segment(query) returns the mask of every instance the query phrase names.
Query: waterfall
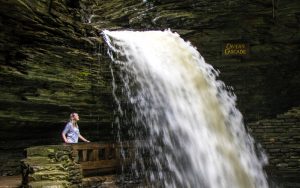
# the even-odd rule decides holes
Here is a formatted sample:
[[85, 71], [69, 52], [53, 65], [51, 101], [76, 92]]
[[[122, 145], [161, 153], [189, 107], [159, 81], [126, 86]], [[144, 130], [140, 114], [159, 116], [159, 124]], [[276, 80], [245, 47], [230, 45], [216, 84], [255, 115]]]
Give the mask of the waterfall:
[[[144, 178], [144, 184], [149, 187], [233, 188], [268, 187], [263, 167], [264, 160], [257, 157], [252, 137], [247, 133], [243, 124], [242, 116], [235, 106], [236, 96], [231, 92], [227, 91], [223, 82], [216, 80], [218, 73], [212, 66], [206, 63], [201, 55], [189, 42], [185, 42], [179, 35], [168, 30], [164, 31], [147, 31], [143, 32], [125, 31], [106, 31], [102, 32], [109, 47], [109, 54], [113, 62], [117, 64], [119, 68], [118, 72], [122, 85], [122, 91], [132, 109], [132, 113], [130, 134], [135, 137], [136, 143], [135, 163], [133, 163], [133, 171], [136, 175]], [[121, 109], [119, 102], [119, 110], [123, 115], [127, 109]]]

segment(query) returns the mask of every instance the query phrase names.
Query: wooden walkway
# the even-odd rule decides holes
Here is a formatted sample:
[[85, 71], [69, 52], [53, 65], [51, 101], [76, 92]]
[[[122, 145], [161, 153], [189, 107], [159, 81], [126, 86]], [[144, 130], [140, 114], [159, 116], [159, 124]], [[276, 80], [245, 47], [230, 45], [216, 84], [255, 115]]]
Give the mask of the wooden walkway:
[[0, 176], [0, 188], [19, 188], [21, 185], [22, 177], [20, 176]]

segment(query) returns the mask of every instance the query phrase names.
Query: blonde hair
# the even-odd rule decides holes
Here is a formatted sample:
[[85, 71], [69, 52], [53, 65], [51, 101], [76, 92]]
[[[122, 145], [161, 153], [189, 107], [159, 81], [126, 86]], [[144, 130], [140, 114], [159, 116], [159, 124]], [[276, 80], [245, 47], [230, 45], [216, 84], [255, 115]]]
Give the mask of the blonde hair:
[[70, 116], [70, 122], [71, 122], [73, 126], [78, 128], [78, 126], [77, 122], [74, 118], [75, 115], [79, 115], [78, 114], [74, 112], [75, 113], [71, 113]]

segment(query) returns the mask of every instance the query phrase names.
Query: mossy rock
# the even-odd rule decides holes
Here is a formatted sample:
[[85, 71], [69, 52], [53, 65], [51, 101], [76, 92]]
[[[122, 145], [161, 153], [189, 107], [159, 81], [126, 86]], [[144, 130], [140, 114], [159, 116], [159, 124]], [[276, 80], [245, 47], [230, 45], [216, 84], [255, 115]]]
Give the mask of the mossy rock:
[[26, 149], [27, 155], [27, 157], [35, 157], [33, 156], [47, 157], [53, 155], [54, 155], [59, 152], [62, 152], [66, 155], [71, 154], [72, 150], [71, 146], [67, 145], [51, 145], [47, 146], [39, 146], [31, 147]]
[[28, 157], [26, 158], [21, 160], [21, 163], [25, 164], [26, 166], [30, 165], [28, 166], [36, 166], [43, 165], [52, 164], [56, 164], [56, 161], [49, 159], [51, 158], [45, 157]]
[[33, 188], [67, 188], [71, 186], [71, 184], [69, 182], [65, 181], [39, 181], [35, 182], [32, 182], [28, 184], [28, 187]]
[[56, 171], [62, 171], [66, 170], [66, 169], [63, 164], [62, 164], [56, 163], [58, 164], [47, 164], [35, 165], [31, 165], [32, 171], [33, 169], [33, 173], [40, 172]]
[[28, 178], [30, 182], [37, 181], [49, 180], [54, 181], [58, 181], [63, 180], [67, 181], [69, 180], [69, 176], [68, 172], [65, 172], [57, 170], [52, 170], [54, 171], [49, 171], [37, 172], [28, 176]]

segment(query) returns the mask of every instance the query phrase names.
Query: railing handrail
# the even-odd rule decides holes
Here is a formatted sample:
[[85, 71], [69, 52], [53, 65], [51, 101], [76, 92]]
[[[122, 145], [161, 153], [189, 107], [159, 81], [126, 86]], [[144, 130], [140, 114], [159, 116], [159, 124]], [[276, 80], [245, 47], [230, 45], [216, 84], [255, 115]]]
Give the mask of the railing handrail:
[[106, 148], [107, 147], [115, 147], [115, 144], [109, 144], [105, 143], [107, 144], [101, 143], [76, 143], [78, 144], [73, 144], [71, 145], [73, 149], [73, 150], [88, 149]]
[[[120, 144], [114, 143], [106, 143], [91, 142], [87, 143], [82, 143], [72, 144], [71, 146], [73, 150], [73, 157], [77, 158], [79, 163], [82, 167], [83, 170], [98, 169], [104, 169], [109, 168], [114, 169], [118, 167], [120, 165], [121, 161], [126, 162], [130, 156], [131, 156], [130, 151], [132, 148], [132, 144], [129, 142], [124, 142]], [[127, 150], [127, 154], [128, 154], [124, 160], [121, 156], [121, 148]]]

